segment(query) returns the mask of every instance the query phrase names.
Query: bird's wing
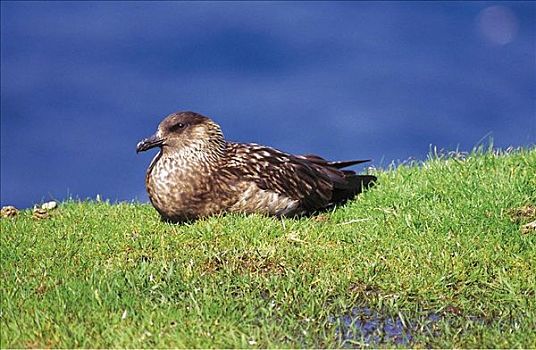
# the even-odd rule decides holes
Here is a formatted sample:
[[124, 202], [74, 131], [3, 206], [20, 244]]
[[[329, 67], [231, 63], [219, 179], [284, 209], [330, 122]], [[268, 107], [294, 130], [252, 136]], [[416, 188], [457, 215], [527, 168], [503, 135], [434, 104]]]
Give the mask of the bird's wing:
[[254, 182], [260, 189], [274, 192], [300, 202], [305, 210], [310, 211], [326, 207], [331, 201], [334, 184], [332, 177], [343, 178], [343, 173], [333, 167], [334, 174], [329, 175], [326, 171], [321, 171], [321, 167], [305, 159], [290, 155], [269, 147], [253, 144], [228, 143], [224, 173], [231, 173], [239, 179]]

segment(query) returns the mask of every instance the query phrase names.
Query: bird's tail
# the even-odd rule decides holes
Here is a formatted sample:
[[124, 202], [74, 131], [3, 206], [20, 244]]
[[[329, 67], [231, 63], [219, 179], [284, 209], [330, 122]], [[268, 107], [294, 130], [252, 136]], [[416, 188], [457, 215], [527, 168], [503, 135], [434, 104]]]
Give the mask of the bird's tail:
[[360, 175], [352, 170], [341, 170], [344, 168], [354, 165], [370, 161], [370, 160], [331, 161], [328, 161], [323, 158], [316, 155], [309, 154], [307, 155], [298, 156], [298, 158], [304, 159], [317, 166], [320, 171], [329, 177], [333, 184], [332, 197], [329, 206], [340, 204], [342, 204], [356, 196], [356, 195], [373, 186], [377, 179], [374, 175]]
[[315, 164], [325, 167], [334, 167], [332, 168], [340, 169], [366, 162], [370, 162], [370, 159], [366, 160], [361, 160], [339, 161], [328, 161], [321, 157], [313, 154], [309, 154], [305, 155], [300, 155], [296, 158], [304, 159]]
[[366, 160], [361, 160], [341, 161], [333, 161], [327, 162], [327, 165], [335, 168], [340, 169], [370, 161], [370, 159]]

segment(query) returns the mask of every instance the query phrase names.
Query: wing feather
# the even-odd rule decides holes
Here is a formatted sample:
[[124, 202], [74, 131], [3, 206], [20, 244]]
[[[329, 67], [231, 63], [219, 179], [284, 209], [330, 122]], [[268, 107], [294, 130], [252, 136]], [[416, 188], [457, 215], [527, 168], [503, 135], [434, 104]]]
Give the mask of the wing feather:
[[274, 191], [291, 199], [298, 200], [306, 211], [314, 210], [327, 206], [331, 200], [332, 188], [332, 182], [327, 174], [320, 171], [311, 163], [305, 160], [269, 147], [253, 144], [229, 143], [227, 158], [232, 159], [226, 163], [232, 167], [226, 171], [233, 173], [241, 179], [255, 182], [260, 189]]
[[227, 146], [226, 162], [224, 164], [225, 172], [232, 174], [238, 179], [254, 182], [260, 189], [275, 192], [291, 199], [299, 201], [303, 211], [308, 213], [328, 207], [334, 204], [342, 203], [362, 191], [363, 187], [373, 182], [376, 177], [365, 175], [358, 175], [353, 171], [339, 169], [364, 162], [368, 160], [359, 160], [336, 162], [330, 162], [321, 157], [314, 155], [306, 155], [294, 156], [269, 147], [253, 144], [245, 144], [229, 142]]

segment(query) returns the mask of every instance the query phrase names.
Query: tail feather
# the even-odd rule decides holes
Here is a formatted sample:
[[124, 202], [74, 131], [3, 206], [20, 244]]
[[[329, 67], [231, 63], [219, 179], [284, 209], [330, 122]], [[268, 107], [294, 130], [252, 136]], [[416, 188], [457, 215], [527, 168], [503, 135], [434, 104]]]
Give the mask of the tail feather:
[[302, 159], [303, 159], [315, 164], [326, 167], [326, 166], [335, 168], [340, 169], [354, 165], [371, 161], [369, 160], [361, 160], [339, 161], [329, 161], [319, 156], [312, 154], [305, 155], [300, 155], [296, 157]]
[[358, 175], [354, 170], [341, 170], [341, 169], [354, 165], [370, 161], [370, 160], [331, 161], [329, 161], [319, 156], [311, 154], [295, 156], [298, 158], [310, 162], [313, 166], [324, 174], [328, 176], [332, 184], [332, 194], [328, 206], [329, 207], [336, 205], [343, 204], [368, 188], [372, 187], [377, 179], [374, 175]]
[[327, 162], [327, 165], [339, 169], [345, 168], [350, 166], [359, 164], [363, 163], [368, 162], [371, 160], [369, 159], [367, 160], [359, 160], [343, 161], [339, 161]]

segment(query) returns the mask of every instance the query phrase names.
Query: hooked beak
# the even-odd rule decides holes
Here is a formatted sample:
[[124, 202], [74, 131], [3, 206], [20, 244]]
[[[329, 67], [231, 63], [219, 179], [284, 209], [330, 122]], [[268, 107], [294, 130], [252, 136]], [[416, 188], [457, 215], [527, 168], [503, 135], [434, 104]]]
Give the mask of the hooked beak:
[[156, 137], [156, 135], [153, 135], [148, 138], [144, 139], [137, 144], [136, 149], [136, 153], [143, 152], [148, 150], [152, 148], [162, 146], [164, 142], [164, 140]]

